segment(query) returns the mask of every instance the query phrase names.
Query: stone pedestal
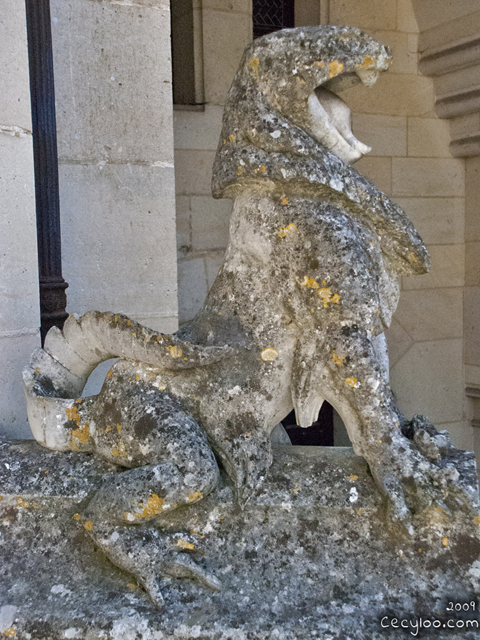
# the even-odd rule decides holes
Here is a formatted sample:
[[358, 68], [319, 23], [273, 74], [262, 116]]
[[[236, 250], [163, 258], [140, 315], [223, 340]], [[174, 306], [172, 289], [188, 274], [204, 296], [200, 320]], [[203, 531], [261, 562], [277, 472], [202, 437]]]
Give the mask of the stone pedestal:
[[[478, 524], [441, 514], [410, 537], [385, 522], [382, 500], [364, 462], [348, 448], [293, 447], [275, 446], [275, 460], [263, 489], [242, 512], [232, 501], [230, 488], [226, 484], [205, 500], [180, 510], [163, 525], [167, 537], [180, 540], [186, 552], [223, 582], [222, 592], [210, 592], [193, 582], [170, 579], [162, 584], [166, 607], [159, 611], [130, 576], [112, 565], [94, 546], [84, 529], [82, 509], [104, 476], [122, 471], [85, 454], [51, 452], [28, 440], [0, 444], [0, 565], [3, 571], [0, 586], [0, 635], [31, 640], [74, 638], [85, 640], [174, 640], [189, 639], [282, 640], [403, 638], [405, 634], [425, 638], [472, 639], [477, 636], [479, 621], [480, 541]], [[452, 603], [468, 603], [469, 610], [464, 613], [446, 611]], [[407, 619], [409, 632], [394, 626]], [[437, 623], [441, 627], [427, 629], [428, 621]], [[142, 535], [148, 534], [148, 528], [135, 528]]]

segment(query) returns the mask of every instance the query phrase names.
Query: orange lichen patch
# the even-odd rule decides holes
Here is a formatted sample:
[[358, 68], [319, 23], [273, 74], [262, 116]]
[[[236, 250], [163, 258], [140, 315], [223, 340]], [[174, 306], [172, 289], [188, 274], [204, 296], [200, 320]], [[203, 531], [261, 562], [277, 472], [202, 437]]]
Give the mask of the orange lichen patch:
[[369, 56], [366, 56], [363, 61], [362, 63], [356, 65], [355, 64], [356, 68], [362, 69], [366, 69], [371, 67], [375, 65], [375, 63], [374, 59]]
[[359, 479], [358, 478], [358, 477], [359, 476], [351, 474], [353, 475], [350, 475], [348, 479], [353, 482], [354, 482]]
[[127, 326], [130, 326], [131, 325], [131, 321], [129, 320], [127, 320]]
[[120, 432], [122, 428], [122, 426], [121, 425], [117, 423], [116, 426], [118, 432]]
[[189, 502], [195, 502], [203, 498], [203, 496], [202, 492], [192, 492], [194, 493], [190, 493], [188, 497]]
[[353, 388], [357, 383], [357, 379], [356, 379], [352, 377], [349, 377], [345, 379], [345, 383], [349, 386]]
[[312, 66], [322, 67], [322, 69], [325, 65], [326, 64], [322, 61], [314, 61]]
[[357, 511], [357, 515], [360, 515], [363, 510], [363, 508], [359, 508]]
[[126, 587], [127, 586], [133, 593], [134, 589], [135, 591], [136, 585], [132, 583], [127, 583]]
[[106, 377], [109, 378], [113, 375], [113, 369], [110, 369], [107, 374]]
[[297, 228], [295, 224], [291, 223], [286, 226], [282, 228], [282, 226], [278, 232], [277, 231], [277, 236], [283, 238], [287, 236], [291, 233], [295, 232]]
[[297, 282], [300, 286], [305, 287], [312, 289], [319, 289], [319, 285], [314, 278], [309, 278], [306, 274], [302, 280], [298, 278], [297, 277]]
[[266, 172], [266, 168], [265, 165], [261, 165], [260, 167], [260, 171], [261, 173], [265, 173]]
[[235, 143], [235, 138], [234, 134], [230, 134], [229, 137], [229, 141], [233, 143], [234, 141]]
[[81, 417], [79, 413], [78, 414], [78, 409], [76, 405], [74, 405], [70, 408], [66, 408], [66, 412], [67, 418], [69, 421], [73, 421], [79, 424], [80, 422]]
[[285, 205], [289, 204], [289, 201], [287, 197], [283, 196], [281, 199], [280, 203], [283, 205]]
[[189, 532], [193, 535], [195, 535], [199, 537], [200, 538], [204, 538], [205, 536], [205, 535], [193, 530], [192, 530]]
[[335, 60], [329, 63], [329, 69], [330, 69], [328, 77], [330, 79], [342, 72], [343, 70], [344, 65], [336, 60]]
[[410, 260], [416, 263], [417, 261], [418, 263], [418, 258], [415, 256], [413, 252], [411, 252], [410, 255]]
[[139, 506], [143, 508], [143, 511], [140, 513], [135, 513], [134, 518], [139, 519], [152, 517], [162, 512], [165, 503], [165, 499], [160, 497], [156, 494], [152, 494], [148, 499], [146, 503], [139, 503]]
[[93, 522], [91, 521], [86, 521], [84, 525], [84, 528], [88, 531], [92, 531], [94, 527]]
[[478, 525], [479, 527], [480, 525], [480, 515], [474, 517], [474, 524]]
[[421, 547], [420, 549], [419, 547], [418, 552], [421, 553], [422, 551]]
[[449, 539], [445, 537], [443, 537], [442, 540], [442, 545], [444, 546], [448, 546], [449, 544]]
[[277, 358], [279, 354], [278, 353], [275, 349], [271, 348], [266, 348], [261, 352], [261, 356], [262, 360], [267, 361], [265, 362], [273, 361]]
[[4, 631], [4, 636], [9, 637], [14, 637], [16, 634], [16, 632], [12, 625], [11, 627], [10, 627]]
[[26, 501], [21, 497], [20, 496], [16, 498], [16, 502], [18, 506], [24, 508], [28, 508], [30, 507], [30, 503]]
[[323, 288], [318, 291], [318, 295], [322, 298], [324, 307], [328, 308], [329, 304], [333, 303], [335, 304], [339, 304], [341, 297], [337, 294], [333, 294], [330, 288]]
[[237, 169], [237, 175], [240, 176], [243, 174], [243, 168], [242, 166], [238, 166]]
[[118, 446], [115, 442], [113, 449], [112, 447], [112, 455], [116, 457], [124, 457], [128, 454], [125, 450], [125, 444], [121, 442]]
[[118, 322], [118, 315], [115, 315], [114, 318], [114, 322]]
[[138, 374], [137, 373], [135, 377], [136, 381], [139, 381], [140, 379], [140, 375]]
[[339, 366], [344, 362], [345, 358], [345, 356], [338, 356], [335, 351], [332, 354], [332, 359], [334, 363], [335, 364]]
[[73, 516], [74, 519], [78, 521], [81, 519], [81, 515], [77, 513], [76, 512]]
[[[85, 444], [88, 442], [90, 435], [89, 427], [89, 423], [85, 423], [85, 424], [76, 429], [69, 432], [69, 434], [72, 438], [72, 441], [74, 437], [79, 443]], [[71, 441], [71, 446], [73, 444]]]
[[166, 389], [166, 385], [162, 384], [161, 383], [158, 387], [158, 389], [162, 391]]
[[182, 356], [182, 350], [180, 347], [176, 346], [170, 346], [166, 348], [172, 358], [178, 358]]
[[177, 546], [183, 549], [193, 550], [194, 549], [194, 545], [188, 542], [181, 538], [179, 538], [177, 542]]

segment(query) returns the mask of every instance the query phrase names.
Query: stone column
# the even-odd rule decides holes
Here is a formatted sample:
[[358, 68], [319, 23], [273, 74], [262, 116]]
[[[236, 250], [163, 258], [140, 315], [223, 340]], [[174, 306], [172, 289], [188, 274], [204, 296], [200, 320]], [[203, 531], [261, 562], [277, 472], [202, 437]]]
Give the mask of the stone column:
[[25, 4], [14, 0], [4, 0], [0, 17], [0, 57], [3, 63], [0, 75], [0, 335], [0, 434], [12, 437], [31, 437], [28, 426], [21, 374], [22, 369], [34, 348], [40, 345], [39, 287], [38, 279], [33, 161]]
[[68, 283], [68, 311], [78, 313], [93, 309], [123, 312], [153, 328], [167, 333], [177, 328], [177, 299], [170, 34], [169, 4], [167, 0], [139, 0], [127, 3], [110, 0], [51, 0], [52, 27], [56, 94], [62, 235], [63, 274]]

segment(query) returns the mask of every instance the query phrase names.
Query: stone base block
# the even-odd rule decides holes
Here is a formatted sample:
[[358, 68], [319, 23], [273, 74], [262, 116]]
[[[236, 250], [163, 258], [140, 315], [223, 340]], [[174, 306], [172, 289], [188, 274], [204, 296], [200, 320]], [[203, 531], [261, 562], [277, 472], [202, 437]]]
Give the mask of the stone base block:
[[[0, 442], [0, 635], [28, 640], [80, 639], [85, 640], [312, 640], [369, 640], [410, 637], [471, 640], [479, 634], [480, 540], [478, 523], [438, 509], [410, 536], [386, 520], [383, 503], [364, 461], [347, 448], [275, 446], [275, 459], [266, 484], [242, 512], [236, 505], [227, 482], [205, 500], [180, 509], [154, 526], [183, 541], [186, 553], [223, 582], [221, 592], [208, 591], [197, 583], [173, 578], [163, 581], [164, 610], [157, 609], [132, 577], [114, 566], [95, 548], [84, 527], [81, 512], [105, 475], [122, 471], [87, 454], [51, 452], [30, 441]], [[147, 536], [150, 525], [135, 528], [140, 536]]]

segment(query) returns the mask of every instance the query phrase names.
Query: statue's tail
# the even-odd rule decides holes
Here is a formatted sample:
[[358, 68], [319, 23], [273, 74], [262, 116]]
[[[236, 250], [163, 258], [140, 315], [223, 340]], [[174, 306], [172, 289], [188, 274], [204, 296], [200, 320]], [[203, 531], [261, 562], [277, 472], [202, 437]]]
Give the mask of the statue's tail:
[[[229, 347], [203, 346], [184, 342], [175, 336], [156, 332], [121, 314], [91, 311], [80, 317], [71, 315], [66, 321], [62, 332], [54, 326], [46, 336], [44, 348], [35, 350], [28, 366], [24, 369], [23, 376], [27, 400], [27, 407], [30, 426], [37, 441], [47, 447], [57, 449], [67, 448], [61, 436], [63, 422], [71, 419], [71, 415], [76, 409], [75, 399], [80, 397], [89, 376], [100, 362], [116, 357], [141, 362], [162, 369], [182, 369], [208, 365], [233, 354], [234, 350]], [[58, 435], [51, 425], [58, 425]]]

